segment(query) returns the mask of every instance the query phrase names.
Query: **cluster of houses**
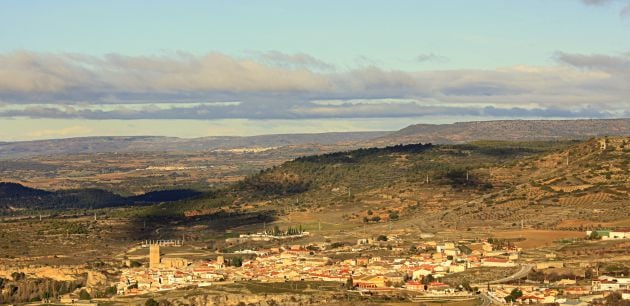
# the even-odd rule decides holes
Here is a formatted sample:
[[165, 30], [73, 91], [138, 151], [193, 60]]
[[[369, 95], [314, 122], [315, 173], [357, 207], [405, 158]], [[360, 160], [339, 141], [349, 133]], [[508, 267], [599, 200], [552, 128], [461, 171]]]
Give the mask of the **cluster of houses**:
[[[421, 295], [435, 296], [468, 294], [440, 280], [450, 274], [463, 272], [471, 268], [488, 267], [514, 267], [519, 257], [520, 249], [508, 246], [498, 250], [488, 241], [459, 243], [449, 242], [425, 241], [412, 246], [412, 255], [403, 255], [397, 252], [396, 237], [387, 237], [395, 246], [384, 247], [381, 241], [370, 239], [359, 239], [356, 245], [348, 245], [329, 248], [330, 244], [300, 245], [288, 245], [266, 249], [244, 250], [236, 253], [252, 255], [237, 265], [219, 255], [213, 260], [203, 260], [190, 263], [173, 265], [169, 259], [160, 257], [159, 250], [154, 244], [149, 267], [131, 268], [123, 270], [117, 286], [119, 295], [133, 295], [179, 288], [202, 287], [224, 282], [243, 281], [269, 282], [308, 281], [336, 282], [359, 291], [372, 293], [401, 291], [416, 292]], [[493, 287], [487, 294], [498, 303], [504, 303], [506, 298], [517, 288], [521, 294], [514, 297], [514, 303], [525, 304], [538, 304], [553, 303], [563, 305], [587, 305], [605, 297], [612, 292], [619, 292], [623, 299], [630, 299], [630, 278], [621, 278], [609, 276], [601, 276], [592, 281], [591, 286], [579, 286], [574, 279], [561, 280], [551, 287], [547, 284], [518, 286], [505, 285]], [[338, 259], [340, 254], [358, 254], [348, 259]], [[366, 255], [376, 253], [389, 255]], [[609, 237], [618, 237], [611, 232]]]
[[464, 246], [451, 242], [442, 242], [428, 241], [414, 246], [418, 252], [410, 256], [386, 256], [388, 257], [361, 255], [345, 260], [331, 260], [332, 254], [348, 251], [353, 254], [362, 254], [351, 250], [364, 249], [375, 241], [359, 240], [357, 246], [348, 246], [348, 250], [338, 248], [319, 251], [311, 246], [294, 245], [260, 250], [245, 250], [241, 252], [256, 255], [238, 265], [228, 265], [222, 256], [218, 256], [215, 260], [199, 261], [182, 266], [164, 265], [165, 259], [156, 255], [151, 257], [154, 264], [147, 267], [125, 269], [117, 286], [119, 294], [128, 295], [193, 286], [208, 286], [219, 281], [248, 281], [271, 282], [300, 281], [319, 281], [338, 282], [363, 291], [394, 290], [406, 290], [430, 292], [436, 294], [453, 293], [455, 288], [436, 280], [449, 274], [463, 272], [469, 268], [482, 267], [509, 267], [517, 265], [514, 261], [518, 258], [518, 249], [493, 250], [493, 246], [487, 242], [475, 242]]
[[306, 231], [302, 231], [301, 229], [294, 232], [283, 232], [279, 233], [271, 232], [266, 231], [257, 233], [249, 234], [240, 234], [239, 237], [230, 238], [224, 239], [228, 245], [233, 245], [251, 241], [262, 241], [266, 242], [278, 240], [289, 240], [306, 237], [310, 235], [310, 233]]
[[550, 288], [531, 285], [532, 286], [514, 286], [506, 285], [494, 288], [488, 294], [498, 303], [506, 303], [505, 297], [510, 296], [515, 289], [521, 293], [514, 299], [514, 303], [523, 304], [547, 304], [570, 305], [581, 305], [585, 306], [594, 304], [595, 301], [605, 299], [609, 294], [616, 293], [620, 293], [622, 299], [630, 301], [630, 278], [622, 278], [604, 275], [593, 280], [591, 286], [577, 286], [575, 281], [564, 284], [559, 284], [554, 288]]

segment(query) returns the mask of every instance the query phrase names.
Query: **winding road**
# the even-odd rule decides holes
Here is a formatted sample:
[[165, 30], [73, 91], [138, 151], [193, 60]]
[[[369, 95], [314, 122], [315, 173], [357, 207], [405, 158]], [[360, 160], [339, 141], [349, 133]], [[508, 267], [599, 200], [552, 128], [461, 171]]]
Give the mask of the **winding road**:
[[[497, 284], [504, 283], [520, 279], [526, 277], [535, 266], [536, 265], [530, 264], [524, 264], [526, 265], [521, 265], [521, 269], [515, 273], [507, 277], [492, 281], [490, 281], [489, 284]], [[482, 292], [481, 294], [482, 306], [488, 306], [494, 304], [496, 301], [486, 292]], [[483, 286], [487, 285], [488, 283], [483, 284], [477, 284], [478, 287], [483, 288]]]
[[526, 277], [535, 266], [536, 265], [530, 264], [524, 264], [526, 265], [521, 265], [521, 269], [517, 272], [507, 277], [489, 282], [491, 284], [497, 284], [504, 283], [520, 279]]

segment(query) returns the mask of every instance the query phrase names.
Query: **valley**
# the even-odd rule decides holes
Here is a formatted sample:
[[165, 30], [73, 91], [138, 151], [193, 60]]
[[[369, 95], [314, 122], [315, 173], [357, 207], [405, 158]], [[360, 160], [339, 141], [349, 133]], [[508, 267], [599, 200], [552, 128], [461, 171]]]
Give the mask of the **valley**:
[[[255, 150], [180, 152], [75, 153], [62, 156], [43, 155], [3, 160], [1, 170], [5, 183], [1, 192], [0, 253], [1, 280], [19, 291], [2, 291], [3, 302], [22, 302], [33, 299], [61, 301], [78, 298], [83, 290], [100, 304], [122, 304], [152, 300], [175, 305], [214, 300], [225, 294], [229, 304], [251, 294], [251, 302], [259, 303], [262, 293], [284, 304], [292, 297], [307, 305], [325, 300], [333, 303], [440, 301], [473, 305], [487, 299], [500, 300], [511, 293], [505, 288], [520, 288], [538, 299], [556, 299], [586, 296], [603, 299], [596, 283], [601, 276], [623, 278], [630, 268], [629, 240], [623, 237], [630, 227], [630, 137], [608, 136], [579, 140], [568, 139], [516, 141], [483, 140], [460, 143], [422, 143], [369, 147], [357, 143]], [[59, 282], [75, 282], [79, 289], [24, 291], [28, 280], [49, 279]], [[91, 195], [93, 203], [75, 195], [87, 192], [108, 192], [108, 202]], [[160, 255], [168, 259], [150, 263], [149, 247], [160, 244]], [[77, 203], [66, 207], [51, 205], [51, 195], [65, 203]], [[544, 279], [554, 279], [554, 286], [541, 288]], [[183, 246], [166, 245], [175, 240]], [[560, 282], [572, 278], [568, 285]]]

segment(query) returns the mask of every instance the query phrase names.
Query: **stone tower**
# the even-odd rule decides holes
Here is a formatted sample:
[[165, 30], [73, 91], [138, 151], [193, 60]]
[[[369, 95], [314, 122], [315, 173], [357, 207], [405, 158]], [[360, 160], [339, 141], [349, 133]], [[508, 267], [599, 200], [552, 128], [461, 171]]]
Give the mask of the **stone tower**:
[[151, 269], [155, 269], [159, 267], [160, 261], [160, 248], [159, 244], [151, 244], [149, 247], [149, 266]]

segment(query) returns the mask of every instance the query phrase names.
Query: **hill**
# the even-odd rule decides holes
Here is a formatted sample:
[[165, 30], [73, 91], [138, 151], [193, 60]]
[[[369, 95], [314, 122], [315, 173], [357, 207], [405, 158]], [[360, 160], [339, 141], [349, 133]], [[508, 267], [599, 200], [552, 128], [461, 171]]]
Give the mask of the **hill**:
[[630, 135], [630, 119], [600, 119], [578, 120], [505, 120], [493, 121], [459, 122], [451, 124], [420, 124], [410, 126], [375, 140], [374, 144], [416, 143], [420, 142], [443, 143], [464, 143], [472, 141], [483, 140], [523, 141], [532, 140], [585, 139], [594, 137], [607, 136], [616, 136]]
[[72, 154], [152, 152], [203, 152], [217, 150], [231, 150], [283, 148], [290, 150], [311, 149], [320, 146], [335, 146], [336, 150], [389, 146], [398, 144], [425, 143], [443, 144], [462, 143], [480, 140], [493, 140], [516, 141], [586, 139], [599, 136], [630, 135], [630, 119], [620, 119], [558, 120], [511, 120], [460, 122], [450, 124], [420, 124], [409, 126], [398, 131], [321, 133], [307, 134], [282, 134], [241, 137], [205, 137], [188, 139], [172, 137], [147, 136], [111, 137], [87, 137], [17, 142], [0, 142], [0, 159], [13, 159], [34, 156]]
[[[591, 227], [614, 226], [619, 221], [630, 221], [630, 212], [628, 208], [630, 196], [630, 137], [607, 137], [585, 141], [560, 151], [520, 160], [512, 166], [493, 169], [491, 182], [497, 184], [509, 182], [509, 187], [487, 194], [480, 198], [469, 201], [466, 206], [446, 212], [442, 217], [457, 222], [475, 223], [480, 225], [487, 221], [501, 220], [506, 223], [517, 223], [519, 227], [523, 221], [527, 227], [545, 227], [582, 229]], [[472, 219], [476, 222], [465, 222]]]
[[169, 211], [175, 214], [199, 216], [224, 211], [242, 212], [273, 211], [286, 222], [316, 222], [321, 219], [336, 224], [375, 225], [393, 221], [400, 226], [415, 226], [432, 231], [451, 229], [465, 230], [470, 228], [499, 229], [527, 227], [538, 229], [579, 228], [613, 225], [630, 220], [627, 200], [630, 196], [630, 167], [630, 138], [612, 137], [583, 141], [542, 141], [520, 142], [484, 141], [462, 144], [415, 144], [356, 150], [302, 157], [263, 171], [201, 200], [163, 206], [161, 212]]
[[113, 137], [87, 137], [17, 142], [0, 142], [0, 158], [21, 158], [29, 156], [45, 155], [91, 153], [122, 152], [198, 151], [208, 151], [222, 149], [261, 148], [307, 145], [313, 144], [320, 145], [327, 145], [350, 142], [358, 142], [384, 136], [387, 132], [344, 132], [340, 133], [298, 134], [282, 134], [241, 137], [207, 137], [187, 139], [172, 137], [148, 136]]
[[93, 209], [111, 207], [125, 206], [135, 204], [147, 204], [174, 201], [195, 197], [200, 195], [200, 193], [192, 190], [171, 190], [150, 192], [143, 195], [128, 197], [123, 197], [108, 191], [97, 189], [86, 189], [62, 190], [53, 192], [26, 187], [20, 184], [14, 183], [0, 182], [0, 214], [5, 214], [27, 210], [38, 210], [47, 209], [54, 210], [77, 209]]

